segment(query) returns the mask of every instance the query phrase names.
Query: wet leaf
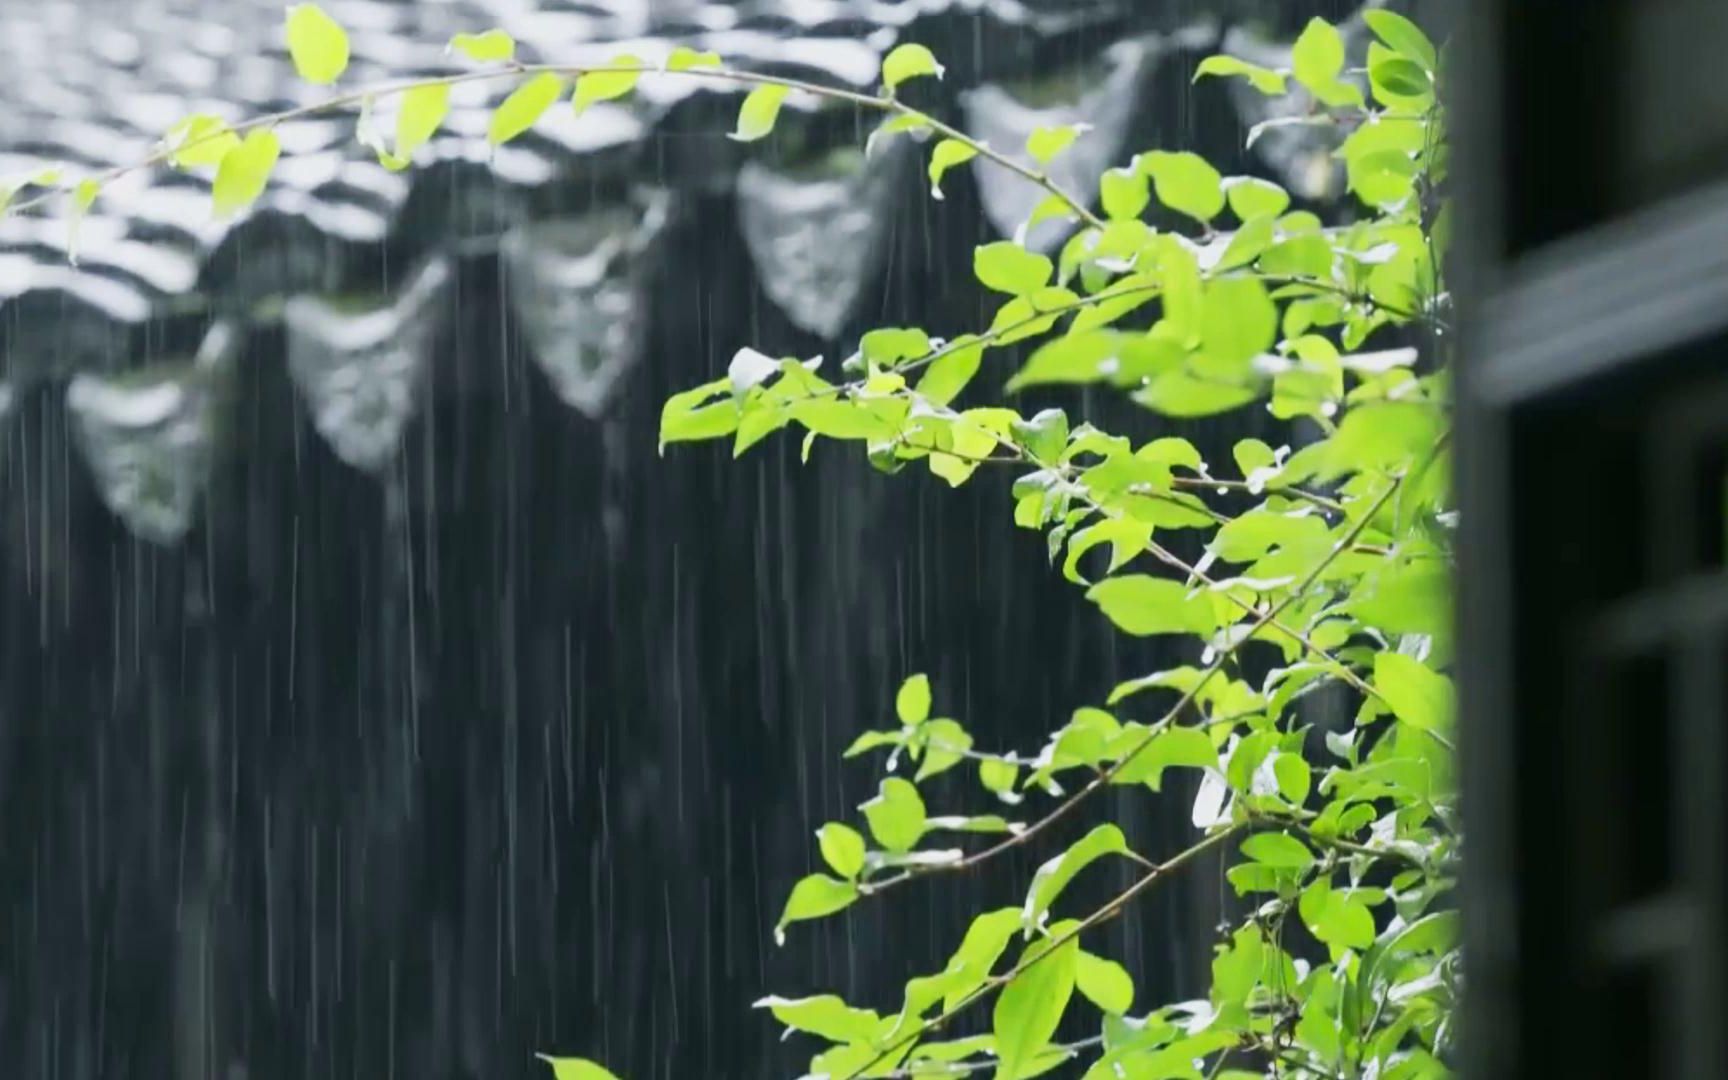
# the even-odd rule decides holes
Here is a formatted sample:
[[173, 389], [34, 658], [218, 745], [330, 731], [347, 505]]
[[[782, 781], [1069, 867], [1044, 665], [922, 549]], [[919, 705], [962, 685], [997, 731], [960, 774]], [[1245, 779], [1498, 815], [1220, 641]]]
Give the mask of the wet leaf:
[[573, 98], [573, 108], [579, 114], [593, 103], [617, 99], [628, 95], [636, 86], [645, 65], [641, 59], [633, 55], [621, 54], [610, 59], [605, 66], [609, 68], [630, 69], [636, 70], [593, 70], [584, 72], [578, 77]]
[[820, 851], [828, 865], [843, 878], [851, 879], [856, 877], [864, 865], [866, 847], [864, 839], [857, 831], [842, 823], [831, 822], [824, 825], [817, 833]]
[[449, 48], [479, 62], [497, 62], [512, 59], [515, 53], [516, 43], [511, 35], [500, 29], [490, 29], [480, 33], [458, 33], [450, 41]]
[[1020, 965], [1027, 968], [1000, 993], [993, 1010], [992, 1029], [996, 1039], [998, 1057], [997, 1080], [1017, 1080], [1032, 1075], [1032, 1067], [1059, 1025], [1075, 985], [1078, 943], [1071, 938], [1057, 945], [1046, 939], [1033, 942], [1022, 954]]
[[878, 795], [861, 806], [874, 837], [885, 850], [892, 852], [906, 852], [914, 847], [923, 834], [926, 818], [925, 807], [916, 787], [909, 781], [894, 776], [881, 781]]
[[285, 28], [286, 40], [293, 63], [300, 78], [317, 85], [327, 85], [335, 82], [349, 64], [349, 44], [347, 35], [341, 26], [316, 4], [300, 3], [287, 8]]
[[404, 93], [397, 118], [395, 155], [402, 159], [409, 159], [417, 149], [428, 142], [437, 132], [449, 112], [449, 86], [445, 84], [432, 84], [413, 87]]
[[927, 47], [914, 43], [907, 43], [898, 46], [887, 55], [882, 64], [882, 79], [884, 86], [892, 90], [908, 79], [927, 76], [933, 76], [939, 79], [943, 76], [945, 69]]
[[1285, 76], [1277, 72], [1232, 56], [1219, 54], [1207, 57], [1197, 67], [1195, 80], [1208, 76], [1238, 76], [1246, 78], [1255, 89], [1265, 95], [1284, 95], [1287, 91]]
[[666, 71], [677, 72], [720, 67], [724, 65], [722, 59], [718, 53], [710, 51], [698, 51], [687, 46], [678, 46], [671, 53], [666, 62]]
[[820, 918], [841, 911], [855, 902], [859, 894], [856, 886], [849, 882], [841, 881], [824, 874], [813, 874], [803, 878], [794, 886], [776, 928], [776, 943], [784, 944], [784, 928], [794, 922]]
[[536, 1056], [552, 1068], [553, 1080], [620, 1080], [611, 1072], [590, 1060], [573, 1058], [556, 1058], [541, 1054]]
[[953, 139], [944, 139], [936, 145], [932, 153], [928, 171], [932, 197], [939, 200], [943, 198], [941, 187], [941, 181], [948, 169], [971, 160], [978, 153], [974, 147]]
[[1133, 981], [1126, 969], [1116, 962], [1079, 950], [1076, 959], [1076, 986], [1084, 996], [1105, 1013], [1125, 1014], [1132, 1005], [1134, 993]]
[[214, 214], [218, 217], [227, 217], [251, 205], [264, 191], [280, 153], [280, 146], [276, 134], [268, 128], [253, 129], [238, 145], [232, 147], [221, 160], [213, 185]]
[[531, 77], [516, 88], [495, 110], [489, 125], [488, 138], [493, 145], [502, 145], [527, 132], [558, 99], [563, 94], [564, 80], [552, 72], [542, 72]]
[[1145, 575], [1125, 575], [1106, 579], [1090, 588], [1086, 594], [1120, 630], [1135, 636], [1147, 636], [1159, 634], [1210, 634], [1215, 626], [1210, 598], [1203, 593], [1191, 594], [1181, 582]]
[[1198, 155], [1190, 152], [1170, 152], [1156, 151], [1140, 157], [1142, 168], [1151, 176], [1154, 188], [1161, 203], [1204, 224], [1209, 223], [1225, 206], [1222, 178], [1215, 168]]
[[748, 142], [762, 139], [773, 131], [782, 105], [789, 92], [787, 87], [775, 84], [757, 86], [748, 94], [741, 105], [735, 130], [729, 137], [736, 141]]

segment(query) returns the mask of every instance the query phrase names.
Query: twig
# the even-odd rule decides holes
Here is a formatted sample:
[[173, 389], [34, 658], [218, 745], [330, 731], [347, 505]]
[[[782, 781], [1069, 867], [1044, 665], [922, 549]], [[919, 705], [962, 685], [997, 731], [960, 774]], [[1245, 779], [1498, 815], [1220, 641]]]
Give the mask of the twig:
[[855, 1080], [908, 1045], [914, 1044], [929, 1031], [939, 1029], [964, 1010], [1001, 989], [1080, 934], [1116, 916], [1139, 895], [1170, 874], [1241, 831], [1247, 823], [1234, 823], [1212, 834], [1155, 867], [1107, 903], [1066, 932], [1051, 939], [1048, 947], [1036, 956], [1021, 961], [1002, 975], [987, 978], [953, 1006], [931, 1020], [922, 1022], [910, 1033], [894, 1041], [843, 1080]]

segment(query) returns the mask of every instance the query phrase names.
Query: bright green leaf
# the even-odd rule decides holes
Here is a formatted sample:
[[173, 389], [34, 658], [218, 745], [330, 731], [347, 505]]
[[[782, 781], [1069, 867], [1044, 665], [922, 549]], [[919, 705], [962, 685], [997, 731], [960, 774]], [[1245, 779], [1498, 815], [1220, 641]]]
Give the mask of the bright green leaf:
[[965, 389], [980, 367], [985, 347], [975, 335], [964, 335], [944, 346], [939, 354], [931, 362], [917, 384], [917, 392], [938, 406], [947, 406]]
[[746, 97], [740, 108], [735, 131], [729, 136], [736, 141], [748, 142], [762, 139], [773, 131], [782, 105], [789, 92], [789, 87], [775, 84], [757, 86]]
[[1232, 177], [1223, 182], [1230, 209], [1245, 223], [1260, 217], [1281, 215], [1290, 205], [1290, 197], [1281, 186], [1266, 180], [1252, 177]]
[[1151, 176], [1158, 198], [1165, 206], [1198, 220], [1203, 224], [1209, 223], [1226, 205], [1220, 173], [1198, 155], [1188, 152], [1168, 152], [1156, 151], [1140, 156], [1141, 165]]
[[314, 3], [300, 3], [288, 7], [285, 28], [287, 43], [294, 66], [302, 79], [317, 85], [331, 85], [343, 72], [349, 63], [349, 44], [347, 35], [341, 26]]
[[959, 763], [973, 744], [972, 736], [957, 722], [951, 719], [928, 720], [922, 727], [921, 734], [925, 740], [924, 757], [915, 776], [917, 782], [939, 774]]
[[719, 54], [711, 51], [698, 51], [687, 46], [678, 46], [672, 50], [665, 63], [666, 70], [672, 72], [680, 72], [706, 68], [717, 68], [723, 66], [723, 61]]
[[927, 47], [914, 43], [907, 43], [898, 46], [889, 53], [882, 63], [882, 82], [888, 89], [893, 89], [908, 79], [926, 76], [933, 76], [939, 79], [943, 76], [945, 69]]
[[1287, 91], [1285, 76], [1275, 71], [1228, 55], [1219, 54], [1208, 57], [1201, 62], [1196, 71], [1195, 80], [1207, 76], [1240, 76], [1246, 78], [1255, 89], [1266, 95], [1284, 95]]
[[1450, 730], [1455, 712], [1455, 692], [1450, 679], [1433, 671], [1416, 659], [1398, 653], [1382, 652], [1375, 656], [1373, 685], [1390, 706], [1400, 721], [1431, 734], [1443, 734]]
[[911, 676], [904, 680], [897, 692], [895, 705], [897, 715], [903, 724], [912, 725], [922, 724], [929, 715], [932, 699], [930, 684], [927, 675], [920, 673]]
[[563, 93], [564, 82], [559, 76], [550, 72], [543, 72], [531, 77], [516, 88], [495, 110], [489, 125], [489, 140], [494, 146], [507, 143], [529, 130]]
[[1082, 994], [1104, 1013], [1125, 1014], [1132, 1005], [1134, 993], [1133, 981], [1124, 967], [1117, 963], [1081, 950], [1076, 956], [1076, 985]]
[[541, 1054], [536, 1056], [551, 1066], [554, 1080], [620, 1080], [611, 1072], [590, 1060], [571, 1058], [556, 1058]]
[[275, 132], [267, 128], [251, 130], [244, 139], [225, 154], [219, 166], [213, 185], [214, 211], [217, 217], [226, 217], [250, 205], [262, 194], [281, 151]]
[[1314, 856], [1306, 846], [1288, 834], [1273, 832], [1261, 832], [1250, 837], [1240, 846], [1243, 854], [1257, 862], [1278, 868], [1300, 871], [1306, 869], [1314, 863]]
[[176, 168], [219, 165], [226, 153], [240, 143], [240, 139], [220, 117], [208, 114], [198, 114], [186, 118], [169, 129], [165, 144], [174, 148], [170, 161]]
[[894, 776], [881, 781], [878, 796], [861, 805], [873, 835], [883, 848], [891, 852], [906, 852], [914, 847], [924, 832], [926, 813], [924, 803], [915, 786], [909, 781]]
[[1033, 293], [1048, 283], [1054, 271], [1054, 266], [1048, 257], [1028, 251], [1017, 244], [1006, 240], [979, 246], [974, 253], [974, 271], [979, 282], [992, 290], [1019, 297]]
[[753, 1008], [768, 1008], [774, 1017], [791, 1029], [808, 1033], [837, 1042], [867, 1041], [877, 1033], [881, 1019], [876, 1012], [851, 1006], [838, 996], [828, 994], [796, 999], [787, 999], [774, 996], [765, 997], [753, 1003]]
[[972, 146], [951, 138], [946, 138], [937, 144], [933, 150], [928, 170], [932, 197], [938, 200], [942, 199], [941, 182], [946, 172], [953, 167], [971, 160], [977, 154], [977, 150]]
[[1135, 636], [1147, 636], [1159, 634], [1210, 634], [1215, 628], [1215, 621], [1209, 597], [1203, 593], [1191, 594], [1188, 588], [1178, 581], [1144, 575], [1125, 575], [1106, 579], [1093, 586], [1086, 594], [1120, 630]]
[[1439, 67], [1437, 50], [1426, 34], [1408, 18], [1391, 11], [1370, 9], [1364, 12], [1363, 16], [1373, 33], [1392, 50], [1422, 66], [1427, 72], [1435, 72]]
[[515, 54], [516, 42], [511, 35], [500, 29], [490, 29], [480, 33], [458, 33], [451, 40], [449, 46], [451, 50], [461, 53], [471, 59], [483, 63], [510, 60]]
[[410, 88], [403, 95], [396, 125], [396, 156], [403, 159], [411, 158], [416, 149], [428, 142], [438, 130], [449, 110], [449, 84], [429, 84]]
[[1078, 949], [1078, 941], [1071, 937], [1057, 945], [1044, 938], [1029, 944], [1019, 962], [1024, 971], [1004, 988], [994, 1005], [992, 1029], [997, 1041], [998, 1065], [995, 1080], [1022, 1080], [1031, 1074], [1031, 1065], [1055, 1033], [1075, 986]]
[[1321, 18], [1312, 18], [1294, 44], [1292, 55], [1293, 73], [1299, 82], [1317, 94], [1335, 83], [1343, 68], [1345, 57], [1343, 40], [1336, 28]]
[[578, 77], [573, 98], [573, 107], [578, 114], [592, 104], [624, 97], [634, 89], [640, 77], [644, 65], [641, 59], [633, 55], [621, 54], [610, 59], [604, 67], [635, 70], [587, 70]]
[[1040, 925], [1051, 906], [1074, 877], [1093, 862], [1109, 854], [1127, 855], [1129, 849], [1121, 829], [1111, 823], [1097, 826], [1063, 852], [1042, 864], [1033, 876], [1022, 912], [1022, 927], [1030, 930]]
[[784, 927], [794, 922], [820, 918], [844, 909], [855, 901], [859, 894], [856, 886], [849, 882], [840, 881], [824, 874], [813, 874], [803, 878], [794, 886], [775, 930], [776, 944], [784, 944]]
[[820, 849], [825, 861], [840, 876], [847, 879], [855, 878], [863, 867], [866, 850], [864, 839], [857, 831], [841, 823], [831, 822], [824, 825], [817, 833]]
[[1036, 127], [1027, 140], [1026, 147], [1028, 152], [1041, 166], [1045, 166], [1070, 147], [1079, 136], [1089, 129], [1089, 125], [1081, 124]]

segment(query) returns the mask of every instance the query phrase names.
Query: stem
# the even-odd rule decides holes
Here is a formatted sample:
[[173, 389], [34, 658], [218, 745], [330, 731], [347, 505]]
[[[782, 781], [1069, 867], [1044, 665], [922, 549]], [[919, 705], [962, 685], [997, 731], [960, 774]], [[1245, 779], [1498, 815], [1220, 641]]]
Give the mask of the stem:
[[966, 870], [1026, 843], [1075, 810], [1081, 803], [1106, 786], [1180, 716], [1196, 699], [1199, 693], [1230, 659], [1240, 645], [1274, 620], [1314, 583], [1329, 565], [1343, 552], [1350, 549], [1369, 523], [1399, 489], [1406, 474], [1398, 474], [1356, 523], [1287, 595], [1258, 618], [1247, 634], [1229, 643], [1182, 696], [1131, 750], [1044, 816], [1028, 825], [1024, 830], [974, 854], [952, 862], [911, 871], [872, 886], [871, 893], [880, 893], [912, 879]]
[[1246, 828], [1246, 823], [1234, 823], [1210, 835], [1155, 867], [1067, 932], [1052, 939], [1049, 947], [1029, 960], [1023, 960], [1002, 975], [990, 977], [953, 1006], [931, 1020], [922, 1022], [911, 1032], [892, 1042], [875, 1057], [843, 1079], [854, 1080], [867, 1074], [872, 1067], [891, 1057], [904, 1047], [917, 1042], [927, 1032], [941, 1027], [967, 1008], [999, 991], [1043, 959], [1055, 953], [1059, 947], [1076, 938], [1082, 933], [1118, 915], [1137, 897], [1165, 877]]
[[[1069, 210], [1089, 226], [1102, 229], [1106, 224], [1081, 201], [1042, 173], [1036, 172], [958, 129], [890, 97], [880, 97], [814, 82], [725, 67], [692, 68], [677, 72], [641, 65], [601, 65], [585, 67], [551, 64], [522, 64], [513, 62], [503, 67], [409, 80], [383, 82], [329, 97], [320, 101], [250, 118], [212, 131], [171, 147], [164, 145], [138, 161], [98, 173], [96, 179], [102, 186], [127, 174], [169, 162], [180, 152], [227, 134], [243, 135], [251, 130], [355, 106], [369, 99], [393, 96], [421, 87], [448, 86], [506, 77], [549, 73], [572, 79], [591, 73], [671, 74], [751, 85], [774, 85], [860, 106], [878, 112], [916, 117], [928, 128], [971, 149], [975, 154], [1031, 182], [1062, 201]], [[61, 187], [11, 204], [8, 212], [29, 210], [66, 192]]]

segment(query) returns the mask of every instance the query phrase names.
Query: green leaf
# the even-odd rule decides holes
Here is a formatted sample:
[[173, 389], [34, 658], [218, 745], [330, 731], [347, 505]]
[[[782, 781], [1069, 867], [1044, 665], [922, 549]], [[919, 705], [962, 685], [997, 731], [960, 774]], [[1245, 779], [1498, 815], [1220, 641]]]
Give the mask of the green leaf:
[[1133, 982], [1126, 969], [1116, 962], [1079, 950], [1076, 959], [1076, 985], [1082, 994], [1103, 1012], [1118, 1015], [1126, 1013], [1132, 1005], [1134, 990]]
[[882, 83], [891, 90], [906, 80], [918, 77], [933, 76], [939, 79], [943, 76], [945, 69], [927, 47], [914, 43], [907, 43], [898, 46], [889, 53], [882, 63]]
[[1343, 69], [1345, 54], [1343, 40], [1337, 29], [1323, 19], [1316, 17], [1310, 20], [1294, 45], [1292, 55], [1293, 73], [1299, 82], [1318, 95], [1336, 82]]
[[169, 129], [165, 140], [167, 145], [174, 148], [170, 160], [175, 167], [182, 168], [219, 165], [228, 151], [239, 145], [240, 139], [220, 117], [208, 114], [196, 114], [181, 121]]
[[1444, 734], [1450, 730], [1455, 712], [1455, 693], [1451, 679], [1433, 671], [1416, 659], [1398, 653], [1382, 652], [1375, 655], [1373, 685], [1390, 706], [1400, 721], [1430, 734]]
[[611, 1072], [588, 1059], [566, 1058], [555, 1058], [540, 1053], [537, 1057], [551, 1066], [554, 1080], [620, 1080]]
[[1203, 768], [1216, 768], [1219, 764], [1217, 751], [1207, 733], [1196, 727], [1170, 727], [1152, 737], [1151, 743], [1124, 764], [1112, 777], [1112, 783], [1145, 783], [1154, 791], [1161, 790], [1162, 775], [1166, 768], [1176, 766]]
[[1375, 35], [1390, 48], [1402, 56], [1418, 63], [1427, 72], [1437, 71], [1439, 66], [1437, 50], [1426, 34], [1414, 23], [1406, 17], [1390, 11], [1370, 9], [1364, 12], [1364, 18]]
[[784, 944], [784, 927], [794, 922], [820, 918], [840, 911], [854, 903], [860, 894], [854, 884], [836, 879], [824, 874], [812, 874], [803, 878], [794, 886], [775, 930], [776, 944]]
[[1199, 64], [1194, 77], [1195, 81], [1207, 76], [1240, 76], [1246, 78], [1255, 89], [1266, 95], [1282, 95], [1287, 93], [1287, 84], [1284, 76], [1276, 71], [1242, 60], [1233, 56], [1220, 54], [1207, 57]]
[[1301, 871], [1314, 864], [1314, 855], [1304, 844], [1285, 833], [1261, 832], [1250, 837], [1240, 846], [1243, 854], [1257, 862], [1277, 868]]
[[1281, 215], [1290, 205], [1290, 197], [1279, 185], [1262, 179], [1250, 177], [1232, 177], [1224, 181], [1226, 195], [1230, 208], [1242, 222], [1246, 223], [1260, 217]]
[[461, 53], [471, 59], [483, 63], [509, 60], [514, 56], [516, 45], [515, 38], [501, 29], [490, 29], [480, 33], [457, 33], [449, 43], [450, 50]]
[[1067, 441], [1069, 428], [1066, 414], [1058, 407], [1042, 410], [1029, 420], [1016, 417], [1009, 425], [1015, 441], [1037, 462], [1054, 463], [1059, 459]]
[[[1018, 766], [1012, 762], [995, 759], [979, 760], [979, 773], [980, 783], [987, 789], [1006, 799], [1012, 795], [1018, 772]], [[1012, 798], [1007, 801], [1018, 801]]]
[[1292, 805], [1300, 807], [1305, 801], [1311, 788], [1312, 777], [1310, 765], [1300, 755], [1280, 753], [1273, 759], [1272, 768], [1281, 795]]
[[916, 359], [926, 356], [931, 352], [932, 344], [927, 334], [919, 328], [883, 328], [866, 332], [860, 340], [859, 349], [867, 361], [884, 368], [892, 368], [907, 360]]
[[765, 997], [753, 1003], [753, 1008], [768, 1008], [774, 1017], [791, 1029], [808, 1033], [837, 1042], [867, 1041], [876, 1035], [882, 1020], [875, 1011], [853, 1007], [836, 995], [829, 994], [796, 999], [787, 999], [776, 996]]
[[917, 384], [917, 392], [937, 406], [947, 406], [965, 389], [980, 367], [985, 347], [975, 335], [964, 335], [946, 345], [929, 365]]
[[74, 189], [68, 223], [68, 236], [67, 249], [69, 262], [76, 265], [78, 261], [78, 236], [82, 222], [100, 194], [102, 186], [101, 181], [95, 178], [88, 178], [81, 181]]
[[1216, 625], [1209, 597], [1203, 593], [1191, 594], [1181, 582], [1145, 575], [1125, 575], [1106, 579], [1093, 586], [1086, 594], [1120, 630], [1135, 636], [1147, 636], [1159, 634], [1211, 634]]
[[1082, 123], [1055, 126], [1043, 125], [1036, 127], [1027, 139], [1026, 148], [1031, 157], [1042, 166], [1046, 166], [1058, 156], [1069, 148], [1080, 135], [1090, 130], [1090, 126]]
[[220, 163], [213, 185], [214, 214], [218, 217], [226, 217], [248, 206], [262, 194], [280, 153], [280, 146], [275, 132], [267, 128], [251, 130], [242, 141], [227, 152]]
[[723, 61], [718, 53], [710, 51], [698, 51], [687, 46], [678, 46], [672, 50], [666, 61], [666, 70], [672, 72], [680, 72], [706, 68], [717, 68], [723, 66]]
[[789, 92], [789, 87], [776, 84], [759, 85], [747, 95], [740, 108], [735, 131], [729, 136], [736, 141], [748, 142], [762, 139], [773, 131], [782, 105]]
[[1048, 257], [1028, 251], [1019, 245], [1009, 241], [1000, 241], [976, 247], [974, 254], [974, 272], [979, 282], [992, 290], [1019, 297], [1034, 293], [1049, 283], [1055, 267]]
[[1022, 926], [1029, 931], [1039, 925], [1051, 906], [1074, 876], [1098, 859], [1110, 854], [1127, 855], [1129, 850], [1121, 829], [1111, 823], [1097, 826], [1063, 852], [1042, 864], [1033, 876], [1024, 905], [1021, 918]]
[[878, 142], [896, 134], [915, 131], [928, 132], [930, 125], [929, 118], [918, 112], [903, 112], [888, 117], [868, 137], [865, 144], [865, 157], [872, 155]]
[[842, 823], [831, 822], [824, 825], [817, 833], [820, 850], [826, 863], [843, 878], [854, 879], [862, 869], [865, 858], [866, 846], [863, 838], [857, 831]]
[[410, 88], [403, 95], [396, 125], [396, 156], [403, 159], [411, 158], [415, 150], [429, 141], [436, 133], [449, 111], [449, 84], [430, 84]]
[[932, 699], [931, 689], [927, 675], [919, 673], [905, 679], [897, 692], [895, 706], [897, 715], [903, 724], [915, 726], [922, 723], [929, 715]]
[[1100, 193], [1101, 203], [1108, 217], [1113, 220], [1128, 220], [1137, 219], [1147, 206], [1150, 198], [1146, 176], [1137, 169], [1113, 168], [1105, 172], [1100, 180]]
[[952, 1009], [957, 1003], [986, 979], [1020, 924], [1020, 910], [1016, 908], [1002, 908], [978, 915], [972, 921], [960, 945], [947, 964], [945, 974], [964, 977], [951, 979], [944, 992], [944, 1010]]
[[1032, 1074], [1031, 1067], [1056, 1031], [1075, 986], [1079, 942], [1072, 936], [1058, 945], [1045, 938], [1031, 943], [1023, 953], [1019, 964], [1026, 969], [1005, 987], [993, 1007], [992, 1029], [997, 1041], [998, 1064], [995, 1080], [1019, 1080]]
[[605, 66], [609, 68], [627, 69], [632, 68], [637, 70], [600, 70], [586, 71], [578, 77], [573, 98], [573, 108], [579, 114], [592, 104], [624, 97], [635, 88], [645, 65], [639, 57], [622, 53], [610, 59]]
[[1237, 379], [1249, 374], [1253, 359], [1271, 348], [1278, 336], [1278, 312], [1265, 287], [1259, 280], [1249, 277], [1230, 277], [1207, 282], [1203, 292], [1201, 314], [1201, 339], [1206, 362], [1203, 373], [1214, 377]]
[[1323, 876], [1313, 882], [1303, 891], [1299, 904], [1299, 910], [1303, 921], [1318, 940], [1336, 949], [1367, 949], [1375, 942], [1375, 923], [1367, 904], [1357, 896], [1332, 890], [1330, 882]]
[[881, 781], [878, 795], [860, 806], [869, 824], [872, 834], [885, 850], [896, 853], [910, 851], [923, 835], [926, 819], [925, 805], [915, 786], [909, 781], [894, 776]]
[[1207, 224], [1224, 208], [1225, 200], [1220, 173], [1198, 155], [1190, 152], [1170, 152], [1156, 151], [1140, 156], [1141, 167], [1151, 175], [1155, 191], [1161, 203], [1170, 208]]
[[1376, 90], [1384, 90], [1395, 96], [1408, 97], [1420, 97], [1433, 93], [1433, 86], [1423, 68], [1413, 61], [1402, 58], [1393, 58], [1374, 65], [1370, 68], [1370, 78]]
[[947, 138], [938, 143], [933, 150], [928, 169], [932, 198], [942, 200], [941, 182], [944, 175], [950, 168], [969, 161], [976, 156], [977, 150], [972, 146], [951, 138]]
[[920, 731], [925, 741], [924, 757], [914, 779], [920, 782], [945, 771], [962, 761], [974, 743], [971, 735], [957, 722], [951, 719], [937, 719], [926, 722]]
[[343, 28], [314, 3], [299, 3], [287, 8], [285, 30], [287, 43], [294, 66], [302, 79], [317, 85], [331, 85], [343, 72], [349, 63], [349, 41]]
[[907, 741], [908, 733], [902, 730], [893, 731], [867, 731], [856, 737], [843, 754], [843, 758], [852, 758], [868, 751], [886, 746], [902, 746]]
[[659, 449], [663, 452], [668, 443], [683, 441], [697, 441], [722, 437], [738, 429], [739, 410], [730, 397], [709, 405], [713, 400], [730, 394], [730, 378], [723, 378], [674, 395], [663, 404], [659, 435]]
[[516, 88], [495, 110], [489, 125], [489, 140], [494, 145], [502, 145], [528, 131], [562, 94], [564, 85], [562, 78], [550, 72], [543, 72], [531, 77]]

